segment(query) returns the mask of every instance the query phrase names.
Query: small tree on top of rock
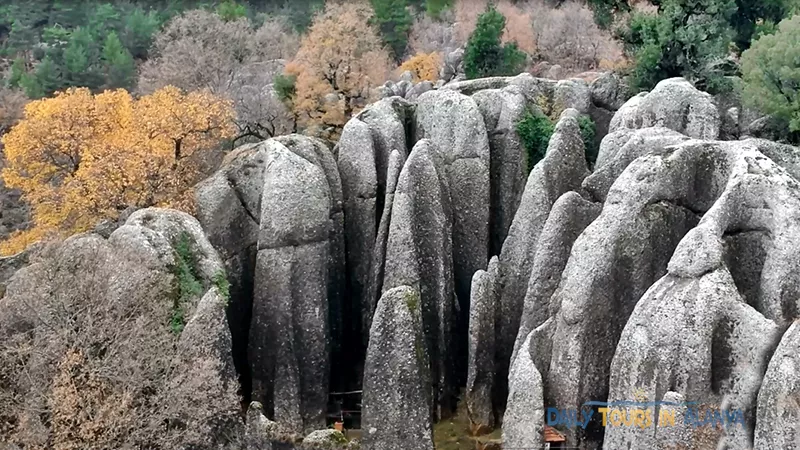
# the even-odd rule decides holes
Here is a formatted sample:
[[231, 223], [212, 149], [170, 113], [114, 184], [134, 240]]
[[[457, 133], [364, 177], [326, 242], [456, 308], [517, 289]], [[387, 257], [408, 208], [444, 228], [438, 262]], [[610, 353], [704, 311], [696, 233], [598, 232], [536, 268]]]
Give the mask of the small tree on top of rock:
[[741, 68], [744, 84], [743, 99], [763, 112], [773, 116], [786, 123], [793, 136], [795, 142], [800, 135], [800, 64], [800, 14], [779, 23], [779, 31], [773, 35], [766, 35], [753, 42], [752, 47], [743, 53], [741, 61]]
[[470, 79], [493, 76], [515, 75], [523, 70], [526, 60], [526, 56], [514, 42], [502, 45], [502, 37], [506, 19], [494, 6], [489, 6], [486, 11], [479, 18], [475, 29], [467, 42], [464, 59], [464, 66], [466, 75]]

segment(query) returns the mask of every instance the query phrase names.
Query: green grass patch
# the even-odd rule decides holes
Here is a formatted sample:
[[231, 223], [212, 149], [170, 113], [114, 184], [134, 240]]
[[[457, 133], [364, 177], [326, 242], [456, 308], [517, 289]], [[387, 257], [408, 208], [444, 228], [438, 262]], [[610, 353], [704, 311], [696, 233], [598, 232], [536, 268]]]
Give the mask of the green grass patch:
[[189, 234], [184, 232], [179, 237], [174, 247], [176, 259], [176, 263], [172, 270], [175, 277], [176, 286], [172, 309], [169, 322], [169, 328], [176, 335], [181, 333], [186, 323], [186, 318], [185, 305], [203, 292], [203, 285], [197, 272], [197, 259], [191, 248], [192, 240]]
[[212, 281], [213, 285], [216, 286], [219, 293], [227, 305], [230, 301], [230, 284], [227, 278], [226, 271], [220, 270], [213, 276]]

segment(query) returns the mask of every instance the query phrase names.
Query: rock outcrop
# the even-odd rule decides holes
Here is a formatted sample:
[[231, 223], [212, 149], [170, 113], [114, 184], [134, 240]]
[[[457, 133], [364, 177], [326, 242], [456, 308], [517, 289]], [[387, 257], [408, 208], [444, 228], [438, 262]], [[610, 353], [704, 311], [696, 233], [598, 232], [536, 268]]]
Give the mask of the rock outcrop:
[[372, 325], [365, 367], [362, 423], [363, 435], [362, 447], [366, 450], [392, 450], [400, 448], [414, 450], [433, 450], [431, 397], [429, 371], [429, 358], [424, 340], [422, 318], [423, 303], [417, 290], [407, 286], [400, 286], [386, 292], [379, 301]]
[[431, 375], [434, 409], [451, 408], [456, 389], [454, 367], [455, 351], [454, 334], [456, 305], [454, 301], [454, 285], [450, 196], [447, 176], [439, 153], [431, 142], [424, 140], [417, 143], [402, 170], [394, 196], [386, 249], [386, 260], [384, 270], [383, 292], [402, 286], [410, 286], [419, 292], [426, 349], [431, 361]]
[[498, 273], [498, 262], [497, 257], [493, 257], [486, 271], [481, 270], [475, 273], [473, 279], [470, 305], [469, 332], [468, 375], [466, 389], [467, 412], [473, 431], [477, 433], [491, 431], [495, 423], [493, 399], [495, 392], [495, 354], [496, 348], [495, 341], [496, 333], [495, 326], [498, 309], [497, 303], [499, 296], [497, 291]]
[[783, 336], [777, 349], [771, 359], [758, 394], [754, 449], [759, 450], [778, 448], [797, 450], [800, 440], [800, 409], [796, 400], [800, 389], [800, 380], [798, 380], [798, 351], [800, 347], [800, 325], [795, 321]]

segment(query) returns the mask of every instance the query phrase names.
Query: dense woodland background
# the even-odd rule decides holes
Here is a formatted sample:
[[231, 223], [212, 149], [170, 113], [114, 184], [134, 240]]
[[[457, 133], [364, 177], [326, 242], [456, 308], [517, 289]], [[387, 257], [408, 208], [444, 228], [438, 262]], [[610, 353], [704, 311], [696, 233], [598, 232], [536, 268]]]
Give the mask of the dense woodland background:
[[[800, 137], [800, 71], [798, 67], [800, 19], [793, 18], [798, 0], [517, 0], [368, 0], [357, 1], [293, 0], [200, 2], [196, 1], [101, 1], [15, 0], [0, 7], [0, 132], [3, 136], [3, 183], [22, 192], [33, 217], [0, 243], [0, 253], [13, 254], [36, 240], [87, 230], [100, 220], [114, 220], [126, 209], [162, 204], [191, 211], [191, 186], [215, 169], [223, 154], [237, 145], [300, 131], [335, 141], [346, 120], [379, 96], [380, 86], [410, 70], [414, 81], [439, 81], [453, 51], [464, 49], [462, 76], [472, 78], [528, 72], [549, 78], [588, 77], [599, 71], [616, 71], [627, 79], [631, 94], [650, 89], [662, 79], [681, 76], [713, 94], [725, 94], [771, 116], [790, 142]], [[548, 119], [531, 115], [518, 128], [533, 155], [543, 150], [553, 128]]]

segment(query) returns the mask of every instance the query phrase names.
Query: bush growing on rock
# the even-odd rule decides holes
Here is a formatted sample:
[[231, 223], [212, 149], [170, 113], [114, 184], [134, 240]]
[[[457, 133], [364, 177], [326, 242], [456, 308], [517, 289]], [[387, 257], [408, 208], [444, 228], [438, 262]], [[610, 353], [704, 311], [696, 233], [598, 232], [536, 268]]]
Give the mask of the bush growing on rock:
[[554, 130], [554, 126], [551, 120], [545, 115], [537, 110], [528, 110], [524, 117], [517, 123], [516, 128], [526, 153], [528, 172], [544, 157], [551, 137]]
[[475, 30], [467, 42], [464, 59], [464, 66], [467, 77], [471, 79], [483, 77], [511, 75], [515, 75], [523, 70], [527, 57], [514, 42], [503, 44], [501, 39], [503, 35], [506, 22], [505, 18], [494, 6], [490, 6], [479, 18]]
[[109, 91], [94, 96], [86, 89], [71, 89], [52, 98], [30, 102], [25, 109], [25, 118], [2, 139], [8, 164], [2, 172], [7, 186], [21, 190], [33, 209], [35, 228], [15, 235], [0, 246], [0, 254], [14, 254], [32, 241], [51, 235], [66, 235], [87, 230], [103, 219], [115, 219], [127, 206], [144, 207], [159, 204], [171, 204], [191, 209], [187, 190], [206, 174], [220, 143], [233, 135], [232, 120], [234, 114], [229, 102], [205, 92], [181, 93], [177, 88], [168, 87], [136, 100], [125, 90]]
[[797, 97], [800, 93], [800, 68], [797, 63], [800, 53], [800, 14], [780, 23], [777, 34], [763, 36], [754, 42], [751, 48], [743, 53], [741, 64], [744, 86], [743, 97], [746, 102], [762, 111], [775, 117], [787, 124], [793, 135], [793, 140], [797, 141], [800, 136], [800, 101]]
[[590, 168], [593, 167], [596, 160], [599, 149], [595, 142], [596, 132], [596, 124], [589, 115], [582, 115], [577, 118], [584, 144], [587, 164]]

